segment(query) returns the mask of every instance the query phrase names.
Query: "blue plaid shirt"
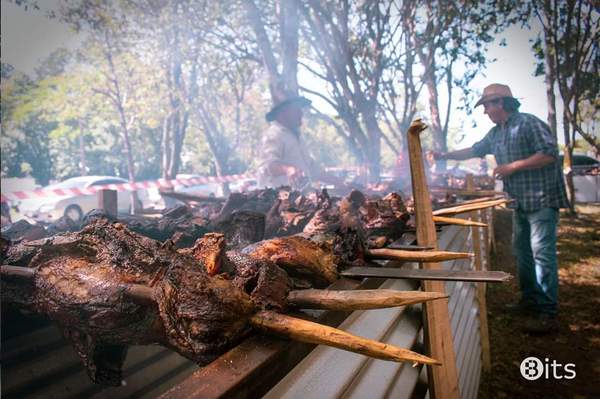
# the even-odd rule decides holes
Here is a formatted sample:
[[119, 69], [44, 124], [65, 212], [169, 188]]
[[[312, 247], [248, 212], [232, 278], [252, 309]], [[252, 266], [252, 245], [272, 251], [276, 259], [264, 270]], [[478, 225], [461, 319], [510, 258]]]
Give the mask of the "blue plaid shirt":
[[491, 129], [483, 139], [472, 146], [474, 156], [482, 157], [488, 154], [493, 154], [498, 165], [508, 164], [515, 161], [528, 158], [537, 153], [545, 154], [554, 157], [555, 161], [541, 168], [518, 171], [503, 179], [504, 189], [516, 201], [510, 206], [527, 212], [534, 211], [547, 207], [554, 208], [563, 208], [568, 207], [568, 203], [562, 171], [558, 159], [558, 149], [556, 140], [547, 124], [531, 114], [513, 112], [504, 126], [497, 125]]

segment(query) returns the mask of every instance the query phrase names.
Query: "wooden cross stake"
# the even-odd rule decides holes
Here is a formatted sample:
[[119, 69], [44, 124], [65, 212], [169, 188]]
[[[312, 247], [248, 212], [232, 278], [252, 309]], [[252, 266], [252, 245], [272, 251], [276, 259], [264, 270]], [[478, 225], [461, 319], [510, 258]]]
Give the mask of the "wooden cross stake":
[[[459, 398], [459, 390], [455, 356], [447, 298], [425, 304], [425, 339], [429, 354], [442, 362], [442, 367], [428, 367], [428, 376], [431, 398]], [[432, 209], [424, 166], [420, 133], [428, 127], [418, 118], [410, 126], [408, 132], [408, 145], [412, 182], [412, 187], [415, 206], [416, 229], [418, 245], [437, 248], [437, 238], [435, 225], [433, 219]], [[445, 293], [445, 283], [438, 281], [423, 281], [423, 290]], [[422, 267], [428, 269], [441, 269], [440, 263], [421, 263]]]
[[[487, 312], [486, 293], [485, 283], [477, 283], [477, 293], [479, 312], [479, 317], [480, 335], [482, 354], [482, 361], [483, 369], [489, 372], [491, 369], [491, 356], [489, 336]], [[487, 245], [483, 248], [482, 244], [480, 228], [473, 226], [471, 232], [474, 257], [474, 267], [476, 271], [483, 271], [484, 252], [487, 250]], [[473, 174], [467, 174], [465, 181], [465, 187], [467, 192], [474, 192], [475, 188]], [[477, 210], [471, 212], [471, 219], [475, 221], [480, 221], [479, 212], [487, 212], [487, 208], [479, 211]]]

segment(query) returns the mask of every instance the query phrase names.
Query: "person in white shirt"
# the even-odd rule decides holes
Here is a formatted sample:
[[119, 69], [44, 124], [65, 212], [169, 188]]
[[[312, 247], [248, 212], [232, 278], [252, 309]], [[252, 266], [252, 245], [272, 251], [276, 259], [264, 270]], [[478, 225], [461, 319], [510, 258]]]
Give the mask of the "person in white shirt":
[[258, 168], [258, 188], [288, 186], [300, 190], [309, 186], [312, 181], [320, 181], [338, 186], [344, 185], [342, 180], [323, 171], [309, 155], [304, 141], [301, 135], [300, 129], [302, 122], [302, 108], [311, 104], [307, 98], [289, 94], [281, 95], [279, 100], [266, 115], [266, 120], [272, 123], [262, 139], [259, 155], [260, 161]]

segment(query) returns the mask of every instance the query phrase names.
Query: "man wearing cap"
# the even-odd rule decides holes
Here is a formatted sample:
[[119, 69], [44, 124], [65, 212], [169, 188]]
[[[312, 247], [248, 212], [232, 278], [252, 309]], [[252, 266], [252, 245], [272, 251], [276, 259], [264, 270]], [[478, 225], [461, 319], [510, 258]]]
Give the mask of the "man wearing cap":
[[559, 327], [556, 318], [558, 307], [558, 270], [556, 245], [559, 208], [567, 208], [568, 204], [561, 167], [559, 163], [557, 142], [548, 125], [533, 115], [519, 112], [520, 102], [513, 96], [509, 87], [501, 84], [491, 84], [485, 88], [482, 96], [475, 106], [483, 105], [484, 112], [496, 124], [483, 139], [469, 148], [451, 152], [434, 154], [435, 159], [450, 159], [461, 160], [493, 154], [498, 165], [494, 170], [494, 177], [503, 180], [504, 189], [515, 201], [508, 206], [514, 207], [513, 222], [513, 249], [516, 256], [521, 296], [519, 303], [507, 307], [530, 317], [523, 326], [524, 331], [532, 333], [543, 333], [555, 331]]
[[308, 186], [312, 181], [317, 180], [338, 185], [344, 184], [341, 180], [324, 172], [308, 154], [304, 140], [301, 136], [300, 129], [302, 121], [302, 108], [311, 104], [308, 99], [288, 93], [278, 95], [274, 106], [266, 115], [266, 120], [272, 123], [263, 137], [259, 156], [260, 162], [258, 169], [258, 188], [270, 187], [289, 186], [295, 189], [302, 189]]

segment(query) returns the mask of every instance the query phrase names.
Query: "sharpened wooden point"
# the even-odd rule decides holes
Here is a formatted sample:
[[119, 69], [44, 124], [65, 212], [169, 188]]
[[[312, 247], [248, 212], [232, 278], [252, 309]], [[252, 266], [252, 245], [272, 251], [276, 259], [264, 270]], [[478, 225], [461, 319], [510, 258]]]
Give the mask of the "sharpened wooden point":
[[499, 199], [497, 200], [487, 201], [483, 202], [479, 202], [463, 205], [459, 205], [451, 207], [438, 209], [432, 212], [434, 216], [444, 216], [448, 215], [450, 216], [461, 213], [469, 212], [496, 206], [504, 204], [513, 201], [509, 199]]
[[487, 227], [488, 225], [487, 224], [470, 220], [458, 218], [454, 218], [441, 216], [433, 216], [433, 218], [434, 222], [466, 226], [483, 227]]
[[439, 361], [406, 349], [353, 335], [342, 330], [270, 311], [262, 311], [252, 316], [251, 323], [257, 328], [264, 331], [280, 335], [303, 342], [326, 345], [380, 359], [398, 362], [406, 362], [421, 363], [431, 365], [442, 365]]
[[416, 262], [438, 262], [451, 260], [468, 258], [473, 256], [473, 254], [460, 252], [440, 251], [409, 251], [385, 248], [381, 249], [372, 249], [367, 252], [368, 256], [374, 259], [385, 259], [405, 261]]
[[387, 289], [371, 290], [330, 290], [307, 289], [303, 290], [290, 291], [287, 298], [289, 306], [290, 305], [306, 309], [317, 309], [340, 310], [346, 311], [366, 309], [375, 309], [402, 306], [449, 297], [445, 294], [436, 292], [410, 291], [400, 291]]
[[26, 280], [33, 280], [35, 273], [35, 269], [26, 267], [6, 265], [1, 265], [0, 271], [0, 275], [4, 278], [12, 278]]

